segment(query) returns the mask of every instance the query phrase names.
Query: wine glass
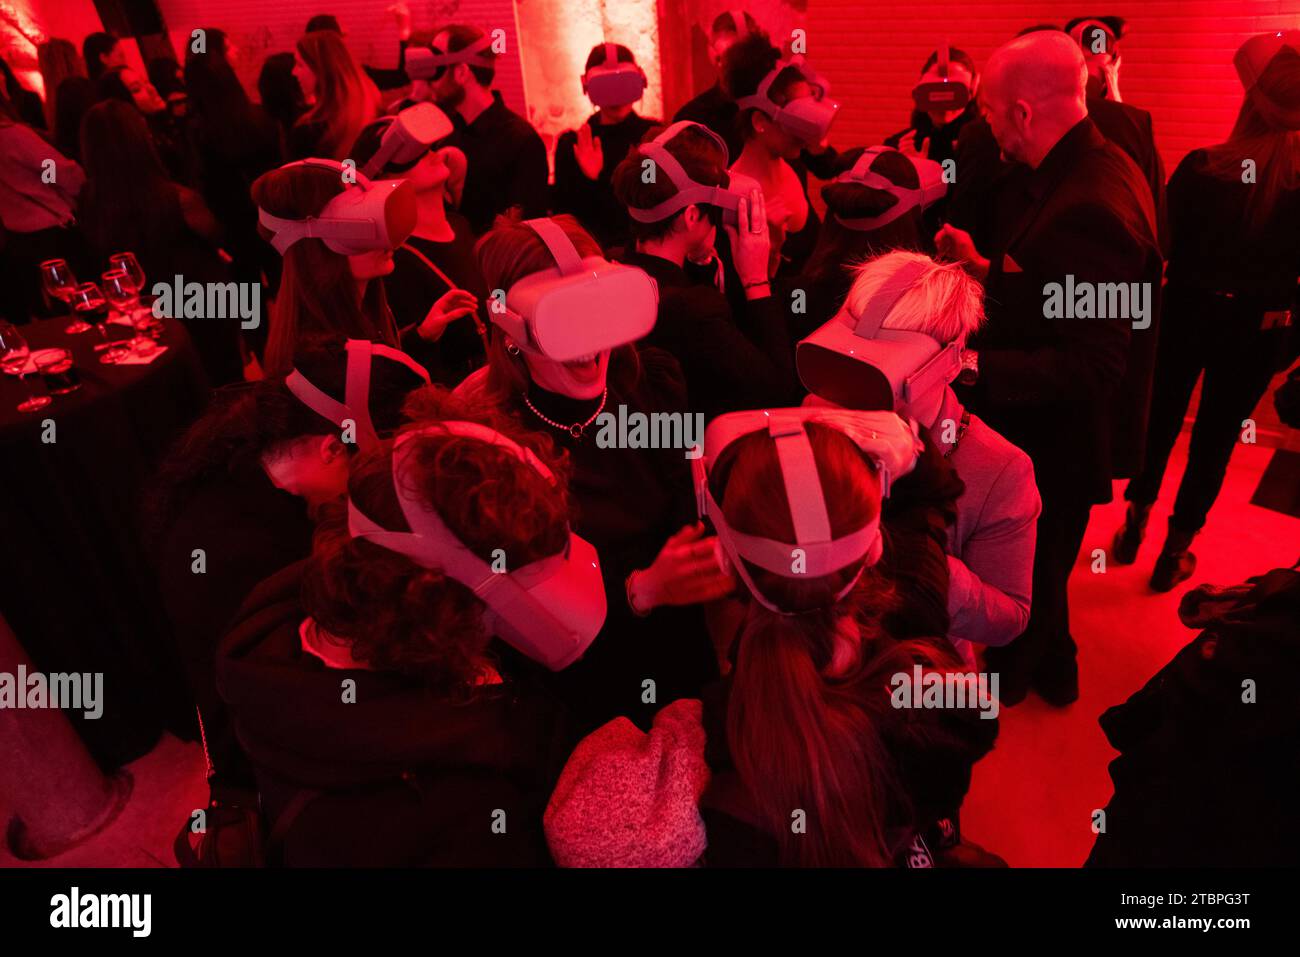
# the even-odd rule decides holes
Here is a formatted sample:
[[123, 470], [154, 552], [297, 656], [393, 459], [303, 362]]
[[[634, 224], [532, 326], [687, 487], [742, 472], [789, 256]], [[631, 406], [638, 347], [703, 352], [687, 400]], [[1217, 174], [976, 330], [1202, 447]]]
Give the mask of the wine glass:
[[105, 326], [108, 316], [108, 303], [99, 286], [92, 282], [84, 282], [75, 287], [72, 299], [72, 306], [77, 315], [97, 328], [103, 340], [103, 345], [95, 347], [101, 353], [99, 361], [104, 364], [117, 364], [131, 352], [123, 344], [110, 341]]
[[[14, 375], [26, 385], [30, 355], [30, 348], [24, 337], [20, 334], [15, 326], [7, 322], [0, 322], [0, 368], [4, 373]], [[28, 384], [28, 397], [16, 407], [19, 412], [33, 412], [48, 406], [52, 400], [48, 395], [37, 396]]]
[[109, 260], [111, 270], [120, 269], [126, 273], [134, 291], [138, 294], [144, 287], [146, 276], [135, 255], [129, 251], [112, 255]]
[[111, 269], [102, 274], [101, 285], [104, 295], [109, 304], [130, 321], [137, 334], [128, 344], [130, 348], [140, 351], [152, 348], [154, 342], [140, 334], [140, 326], [136, 319], [136, 313], [139, 308], [140, 296], [134, 282], [124, 269]]
[[[42, 285], [46, 293], [53, 299], [61, 300], [70, 310], [70, 301], [78, 280], [64, 259], [51, 259], [40, 263]], [[79, 334], [91, 330], [90, 325], [78, 319], [64, 329], [67, 334]]]

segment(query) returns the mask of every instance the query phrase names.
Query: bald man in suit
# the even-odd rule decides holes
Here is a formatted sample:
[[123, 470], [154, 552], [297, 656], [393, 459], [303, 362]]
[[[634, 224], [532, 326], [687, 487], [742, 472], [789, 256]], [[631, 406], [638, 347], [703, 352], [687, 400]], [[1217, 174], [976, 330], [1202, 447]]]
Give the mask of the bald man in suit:
[[[1022, 165], [1003, 192], [987, 259], [964, 231], [946, 225], [935, 238], [941, 255], [961, 261], [985, 283], [989, 322], [973, 344], [970, 366], [976, 380], [964, 395], [970, 408], [1031, 456], [1044, 507], [1039, 522], [1030, 620], [1024, 634], [1005, 648], [989, 649], [988, 667], [999, 672], [1003, 704], [1016, 704], [1032, 688], [1051, 704], [1062, 706], [1078, 698], [1076, 648], [1070, 633], [1067, 587], [1093, 504], [1110, 501], [1115, 458], [1111, 428], [1116, 418], [1145, 417], [1150, 388], [1135, 398], [1123, 393], [1135, 336], [1154, 336], [1162, 265], [1151, 193], [1132, 158], [1106, 140], [1089, 117], [1085, 94], [1087, 70], [1080, 47], [1063, 32], [1034, 32], [1001, 46], [987, 62], [980, 105], [1004, 159]], [[1064, 318], [1050, 305], [1055, 290], [1119, 283], [1133, 294], [1127, 315], [1098, 318]]]

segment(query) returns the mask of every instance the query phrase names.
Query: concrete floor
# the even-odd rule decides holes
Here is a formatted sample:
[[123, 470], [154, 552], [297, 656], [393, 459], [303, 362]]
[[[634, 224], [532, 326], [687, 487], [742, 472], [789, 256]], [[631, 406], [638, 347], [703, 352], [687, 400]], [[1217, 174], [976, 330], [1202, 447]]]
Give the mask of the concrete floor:
[[[1104, 574], [1090, 573], [1092, 549], [1106, 548], [1123, 517], [1122, 486], [1116, 483], [1116, 502], [1095, 509], [1071, 586], [1072, 629], [1079, 646], [1081, 700], [1062, 710], [1050, 708], [1032, 694], [1022, 705], [1002, 711], [1000, 736], [995, 750], [977, 767], [962, 817], [964, 834], [1017, 866], [1079, 866], [1094, 843], [1090, 815], [1108, 802], [1112, 790], [1106, 766], [1115, 755], [1096, 722], [1100, 713], [1134, 693], [1195, 635], [1177, 620], [1176, 606], [1183, 591], [1200, 583], [1232, 584], [1275, 567], [1291, 565], [1300, 555], [1300, 520], [1248, 504], [1276, 445], [1296, 438], [1279, 426], [1271, 411], [1271, 388], [1257, 412], [1261, 444], [1238, 448], [1221, 497], [1194, 549], [1200, 561], [1193, 580], [1163, 596], [1148, 591], [1147, 582], [1186, 456], [1186, 431], [1173, 453], [1164, 493], [1151, 521], [1152, 535], [1133, 567], [1110, 566]], [[187, 815], [207, 802], [201, 747], [166, 736], [151, 753], [129, 766], [135, 783], [131, 800], [119, 819], [89, 842], [42, 865], [73, 867], [175, 867], [171, 843]], [[29, 866], [11, 856], [0, 841], [0, 867]]]

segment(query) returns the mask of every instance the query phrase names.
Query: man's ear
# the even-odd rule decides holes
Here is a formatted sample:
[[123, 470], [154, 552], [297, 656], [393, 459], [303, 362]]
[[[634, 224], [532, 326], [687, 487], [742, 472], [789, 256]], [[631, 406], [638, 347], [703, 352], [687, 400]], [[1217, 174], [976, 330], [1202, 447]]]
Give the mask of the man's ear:
[[341, 455], [347, 455], [347, 450], [338, 434], [330, 433], [323, 436], [318, 446], [318, 454], [321, 461], [327, 464], [332, 462]]

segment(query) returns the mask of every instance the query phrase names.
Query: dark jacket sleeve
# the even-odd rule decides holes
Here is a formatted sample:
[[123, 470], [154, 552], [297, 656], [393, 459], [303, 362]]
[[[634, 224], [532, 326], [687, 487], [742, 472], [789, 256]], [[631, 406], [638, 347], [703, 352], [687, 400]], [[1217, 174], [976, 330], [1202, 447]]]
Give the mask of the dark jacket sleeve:
[[592, 215], [591, 202], [597, 194], [593, 182], [582, 171], [576, 159], [576, 134], [572, 131], [565, 131], [557, 140], [555, 156], [555, 178], [552, 208], [556, 214], [568, 213], [574, 215], [590, 230]]
[[[1058, 346], [1032, 349], [995, 349], [979, 353], [980, 383], [991, 402], [1003, 405], [1032, 405], [1056, 402], [1086, 402], [1106, 393], [1120, 382], [1126, 368], [1130, 327], [1126, 319], [1061, 319], [1056, 321], [1062, 340]], [[1149, 250], [1134, 236], [1131, 228], [1109, 207], [1084, 201], [1055, 215], [1050, 226], [1035, 236], [1038, 254], [1053, 257], [1046, 267], [1033, 270], [1034, 274], [1060, 283], [1069, 272], [1077, 282], [1124, 283], [1144, 281]]]
[[381, 91], [396, 89], [405, 86], [411, 82], [410, 78], [405, 70], [405, 54], [408, 41], [399, 41], [399, 60], [396, 68], [388, 69], [369, 66], [362, 66], [365, 72]]

